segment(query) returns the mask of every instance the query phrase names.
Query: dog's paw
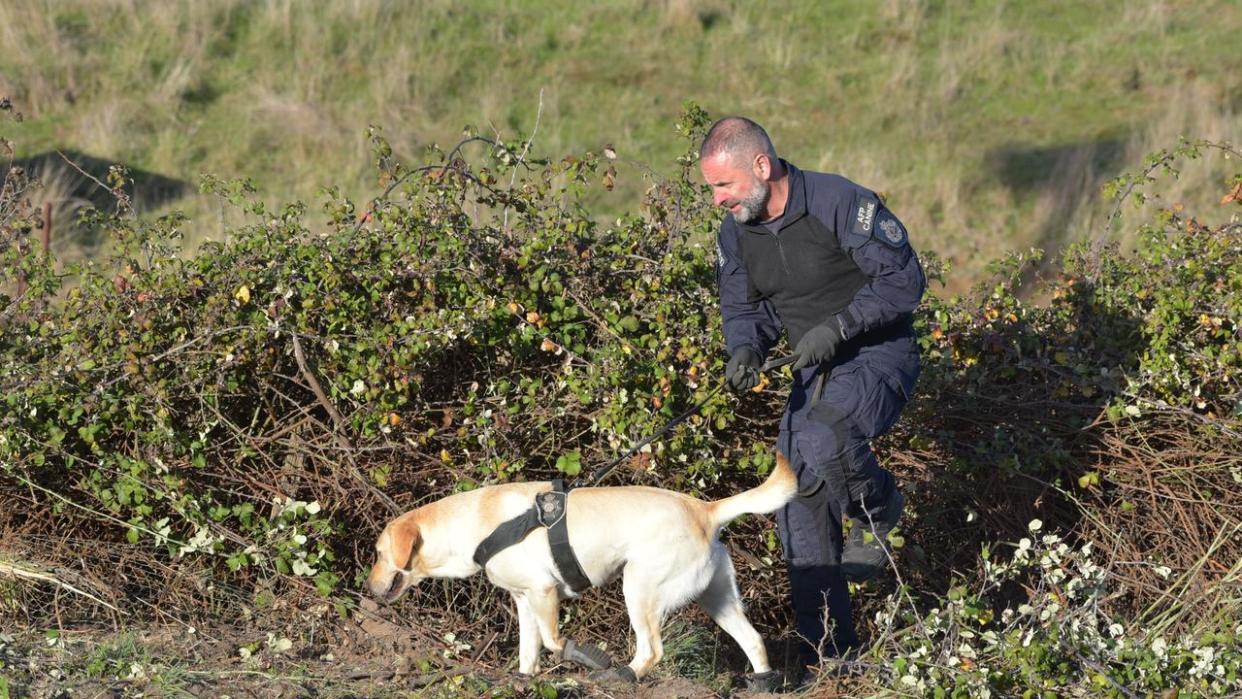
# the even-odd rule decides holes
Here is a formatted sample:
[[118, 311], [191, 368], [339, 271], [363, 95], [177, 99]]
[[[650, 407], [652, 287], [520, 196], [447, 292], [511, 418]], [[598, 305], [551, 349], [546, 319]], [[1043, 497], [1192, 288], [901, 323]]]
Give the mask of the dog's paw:
[[634, 684], [638, 682], [637, 677], [633, 670], [628, 666], [620, 666], [622, 667], [597, 671], [592, 673], [588, 676], [590, 680], [602, 684]]
[[606, 652], [594, 645], [580, 645], [572, 640], [567, 640], [562, 651], [562, 659], [579, 665], [589, 669], [599, 671], [606, 670], [612, 667], [612, 659]]

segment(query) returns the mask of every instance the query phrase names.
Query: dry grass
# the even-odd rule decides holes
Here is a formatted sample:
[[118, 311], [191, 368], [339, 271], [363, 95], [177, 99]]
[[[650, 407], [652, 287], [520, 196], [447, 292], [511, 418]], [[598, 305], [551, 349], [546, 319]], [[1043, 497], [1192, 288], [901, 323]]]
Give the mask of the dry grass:
[[[34, 0], [13, 0], [0, 7], [0, 44], [10, 48], [0, 55], [0, 81], [33, 122], [11, 131], [27, 153], [56, 146], [117, 160], [193, 183], [201, 172], [254, 178], [272, 204], [295, 198], [314, 203], [323, 187], [337, 185], [358, 198], [373, 192], [363, 128], [382, 124], [399, 154], [416, 161], [429, 143], [454, 143], [464, 125], [512, 138], [542, 121], [536, 151], [553, 156], [614, 144], [621, 153], [668, 174], [681, 147], [671, 127], [683, 100], [694, 99], [715, 114], [748, 113], [767, 125], [782, 152], [798, 163], [844, 174], [889, 194], [921, 247], [935, 249], [957, 265], [950, 288], [964, 289], [987, 261], [1008, 250], [1081, 237], [1101, 220], [1101, 208], [1090, 195], [1102, 181], [1182, 134], [1208, 138], [1237, 134], [1238, 64], [1222, 49], [1242, 25], [1240, 12], [1228, 2], [1066, 4], [1053, 10], [1011, 3], [888, 1], [830, 6], [807, 2], [779, 12], [715, 0], [634, 0], [593, 6], [546, 0], [533, 7], [432, 1], [413, 8], [380, 0], [308, 5], [287, 0], [159, 3], [77, 0], [50, 6]], [[1064, 148], [1075, 154], [1039, 162], [1050, 172], [1025, 176], [1042, 184], [1014, 189], [989, 164], [989, 155], [1003, 149]], [[621, 170], [616, 191], [592, 195], [603, 219], [635, 208], [646, 185], [639, 172]], [[199, 221], [187, 230], [189, 244], [220, 235], [213, 203], [195, 199], [177, 203]], [[1187, 171], [1174, 192], [1192, 205], [1207, 193], [1216, 170]], [[1124, 155], [1101, 168], [1092, 144], [1120, 140]]]

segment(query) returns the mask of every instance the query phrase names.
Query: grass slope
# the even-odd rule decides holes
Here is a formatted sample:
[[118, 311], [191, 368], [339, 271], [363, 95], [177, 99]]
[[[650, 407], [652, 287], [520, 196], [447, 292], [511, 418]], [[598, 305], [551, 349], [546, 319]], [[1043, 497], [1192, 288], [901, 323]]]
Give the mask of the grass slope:
[[[836, 171], [887, 193], [921, 248], [934, 249], [958, 264], [951, 286], [964, 285], [1000, 252], [1033, 245], [1051, 248], [1099, 227], [1103, 207], [1093, 195], [1101, 182], [1179, 135], [1227, 140], [1242, 132], [1242, 55], [1230, 50], [1242, 28], [1242, 12], [1234, 2], [1165, 0], [1033, 3], [969, 1], [791, 2], [778, 6], [720, 0], [623, 0], [587, 4], [558, 0], [299, 3], [288, 0], [140, 3], [117, 0], [6, 0], [0, 8], [0, 95], [10, 95], [28, 121], [3, 130], [24, 157], [60, 147], [194, 184], [200, 173], [252, 177], [269, 199], [317, 201], [321, 188], [337, 184], [359, 198], [375, 193], [363, 131], [368, 123], [384, 126], [398, 152], [420, 161], [428, 144], [452, 145], [467, 123], [510, 139], [536, 132], [535, 152], [555, 157], [614, 144], [621, 155], [667, 174], [681, 148], [672, 125], [685, 99], [695, 100], [715, 115], [746, 113], [767, 126], [782, 153], [803, 167]], [[642, 167], [622, 168], [616, 189], [594, 198], [601, 216], [634, 209], [647, 183]], [[1166, 194], [1193, 204], [1217, 195], [1219, 171], [1208, 164], [1186, 172]], [[226, 223], [209, 199], [176, 200], [196, 220], [187, 232], [190, 242], [218, 236]], [[49, 188], [45, 198], [67, 200], [72, 187]]]

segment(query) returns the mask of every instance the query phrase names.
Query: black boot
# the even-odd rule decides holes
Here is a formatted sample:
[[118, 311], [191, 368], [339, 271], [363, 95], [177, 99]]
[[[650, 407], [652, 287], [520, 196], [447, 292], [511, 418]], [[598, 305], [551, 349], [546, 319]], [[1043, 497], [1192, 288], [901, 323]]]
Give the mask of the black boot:
[[[853, 623], [848, 588], [839, 566], [820, 566], [798, 567], [791, 566], [788, 571], [797, 630], [802, 639], [799, 657], [799, 665], [818, 665], [822, 657], [835, 657], [856, 646], [858, 642]], [[831, 626], [831, 634], [827, 633], [824, 622], [826, 617]]]
[[842, 567], [845, 578], [852, 582], [861, 582], [872, 579], [889, 566], [891, 548], [888, 538], [901, 516], [905, 499], [894, 483], [881, 504], [875, 505], [864, 499], [850, 508], [851, 527], [845, 543], [842, 559]]

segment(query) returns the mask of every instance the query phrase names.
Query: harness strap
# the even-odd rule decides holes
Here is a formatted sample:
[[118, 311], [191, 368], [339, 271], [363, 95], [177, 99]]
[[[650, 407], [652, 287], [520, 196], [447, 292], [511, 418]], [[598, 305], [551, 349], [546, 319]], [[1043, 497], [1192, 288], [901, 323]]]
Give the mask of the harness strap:
[[473, 556], [473, 560], [481, 567], [485, 566], [488, 561], [501, 551], [523, 540], [529, 532], [540, 525], [537, 507], [533, 507], [525, 512], [501, 524], [487, 537], [479, 544]]
[[[554, 479], [553, 490], [541, 494], [537, 501], [541, 512], [541, 521], [548, 529], [548, 537], [553, 561], [563, 580], [576, 594], [591, 587], [591, 582], [583, 570], [569, 542], [567, 526], [567, 492], [562, 479]], [[550, 524], [542, 516], [550, 510], [550, 505], [555, 501], [559, 501], [557, 511], [552, 514], [555, 518]]]
[[569, 543], [566, 521], [568, 492], [562, 479], [552, 480], [553, 489], [539, 494], [532, 508], [500, 525], [478, 545], [472, 559], [482, 567], [493, 557], [503, 550], [522, 541], [532, 530], [540, 526], [546, 527], [553, 561], [562, 579], [573, 592], [578, 593], [590, 587], [591, 583], [581, 566]]

